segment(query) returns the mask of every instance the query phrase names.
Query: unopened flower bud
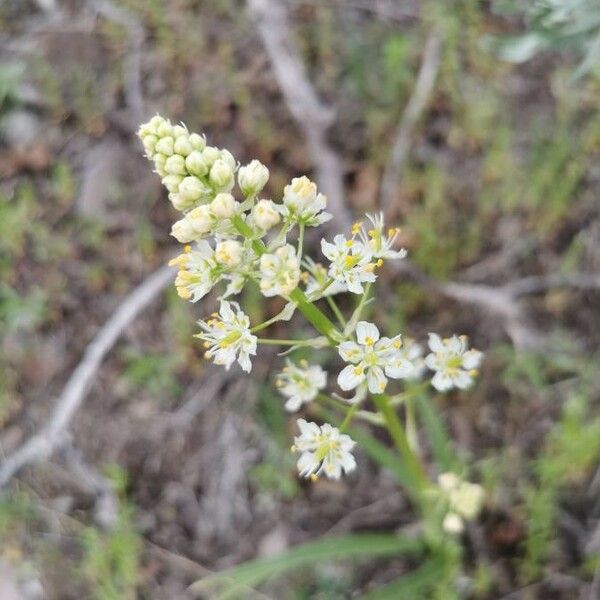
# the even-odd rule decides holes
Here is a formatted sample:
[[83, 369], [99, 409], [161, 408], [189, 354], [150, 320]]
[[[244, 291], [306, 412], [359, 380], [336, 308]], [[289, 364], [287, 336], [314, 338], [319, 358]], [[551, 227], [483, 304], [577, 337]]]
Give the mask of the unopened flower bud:
[[181, 135], [175, 139], [174, 146], [174, 152], [179, 155], [186, 157], [193, 151], [193, 147], [189, 141], [189, 135]]
[[186, 200], [193, 203], [204, 199], [212, 193], [209, 187], [196, 177], [192, 176], [188, 176], [183, 179], [179, 185], [178, 192], [181, 197]]
[[220, 193], [215, 196], [210, 205], [213, 213], [218, 219], [227, 219], [231, 218], [235, 215], [238, 204], [230, 193]]
[[252, 208], [252, 216], [255, 223], [258, 227], [264, 230], [268, 230], [280, 221], [280, 216], [274, 204], [271, 200], [262, 199]]
[[235, 171], [237, 167], [237, 163], [233, 155], [228, 150], [224, 149], [220, 151], [220, 158], [226, 162], [230, 167], [232, 171]]
[[202, 152], [204, 159], [209, 166], [209, 167], [213, 165], [215, 161], [220, 158], [220, 153], [219, 149], [211, 146], [206, 146]]
[[194, 231], [198, 234], [204, 234], [209, 232], [214, 224], [214, 218], [211, 212], [209, 205], [202, 205], [195, 208], [186, 215], [186, 218]]
[[238, 174], [238, 184], [245, 196], [255, 195], [261, 191], [267, 183], [269, 176], [269, 172], [267, 168], [257, 160], [252, 160], [249, 164], [242, 167], [240, 167]]
[[196, 233], [193, 228], [186, 216], [174, 223], [171, 230], [171, 234], [178, 242], [183, 243], [187, 243], [192, 241], [196, 238]]
[[172, 137], [176, 139], [182, 136], [186, 136], [187, 138], [188, 132], [188, 131], [186, 127], [182, 125], [175, 125], [172, 129], [172, 134], [171, 132]]
[[159, 115], [154, 115], [156, 116], [152, 117], [148, 123], [149, 128], [151, 128], [154, 134], [158, 134], [158, 130], [161, 125], [166, 122], [166, 119]]
[[158, 137], [152, 134], [146, 134], [141, 138], [145, 150], [148, 156], [151, 158], [155, 151], [155, 147], [158, 140]]
[[157, 136], [163, 138], [161, 137], [171, 136], [172, 134], [173, 128], [169, 120], [163, 119], [161, 123], [157, 126], [156, 133]]
[[165, 171], [170, 174], [177, 175], [186, 175], [185, 160], [181, 155], [174, 154], [167, 158], [165, 165]]
[[234, 267], [240, 264], [242, 260], [243, 251], [243, 247], [241, 243], [235, 240], [225, 240], [217, 244], [215, 250], [215, 259], [220, 263], [230, 267]]
[[208, 162], [204, 157], [203, 152], [197, 150], [193, 150], [186, 158], [185, 163], [188, 172], [199, 177], [203, 177], [207, 174], [209, 170], [209, 166]]
[[168, 174], [165, 169], [166, 162], [167, 158], [165, 155], [158, 153], [154, 155], [153, 160], [156, 172], [162, 177]]
[[166, 156], [171, 156], [174, 151], [174, 141], [172, 137], [168, 136], [167, 137], [163, 137], [158, 140], [155, 146], [155, 152], [162, 154]]
[[457, 535], [461, 534], [464, 530], [464, 523], [460, 516], [455, 513], [448, 513], [444, 518], [442, 526], [444, 530], [448, 533], [452, 534]]
[[191, 133], [189, 136], [189, 141], [193, 149], [199, 151], [203, 151], [206, 146], [206, 141], [205, 137], [200, 135], [196, 133]]
[[179, 185], [184, 178], [180, 175], [168, 175], [162, 178], [162, 183], [169, 192], [174, 193], [178, 191]]
[[218, 189], [222, 190], [230, 189], [233, 184], [234, 175], [233, 171], [226, 161], [219, 159], [214, 162], [211, 168], [209, 177], [212, 185]]
[[179, 211], [183, 211], [188, 209], [194, 206], [194, 202], [190, 201], [179, 193], [170, 193], [168, 197], [172, 204], [175, 209]]

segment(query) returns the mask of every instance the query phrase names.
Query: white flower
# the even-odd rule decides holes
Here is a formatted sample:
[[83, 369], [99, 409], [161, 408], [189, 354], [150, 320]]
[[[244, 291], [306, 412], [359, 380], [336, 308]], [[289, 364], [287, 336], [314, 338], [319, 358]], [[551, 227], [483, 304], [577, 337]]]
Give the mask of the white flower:
[[285, 367], [281, 373], [277, 375], [276, 385], [280, 392], [288, 399], [285, 405], [286, 410], [293, 412], [299, 410], [302, 405], [310, 402], [317, 396], [318, 392], [326, 386], [327, 373], [320, 366], [316, 365], [310, 365], [304, 360], [300, 362], [300, 367], [288, 360]]
[[401, 347], [397, 351], [386, 371], [389, 376], [398, 379], [407, 379], [412, 380], [420, 378], [425, 368], [425, 364], [422, 357], [423, 353], [423, 347], [410, 338], [403, 337]]
[[254, 196], [262, 190], [266, 184], [269, 178], [269, 169], [257, 160], [253, 160], [248, 164], [241, 167], [238, 172], [238, 185], [245, 196]]
[[251, 211], [253, 221], [259, 228], [266, 231], [275, 225], [280, 221], [280, 216], [274, 203], [271, 200], [263, 199], [258, 201]]
[[[305, 293], [311, 298], [311, 300], [346, 292], [348, 291], [346, 284], [339, 281], [328, 282], [328, 272], [321, 263], [316, 263], [309, 257], [304, 258], [304, 264], [307, 270], [305, 277], [306, 283]], [[318, 295], [313, 296], [318, 293]]]
[[373, 272], [377, 264], [371, 262], [371, 256], [369, 251], [361, 242], [357, 242], [353, 239], [347, 240], [343, 235], [339, 234], [334, 237], [333, 244], [321, 239], [321, 246], [322, 252], [331, 263], [327, 274], [336, 281], [345, 284], [350, 292], [358, 294], [364, 293], [362, 283], [376, 281], [376, 276]]
[[364, 245], [370, 249], [373, 258], [378, 259], [398, 259], [405, 258], [407, 253], [405, 249], [393, 250], [393, 246], [400, 232], [399, 228], [390, 228], [385, 235], [383, 231], [384, 227], [384, 220], [383, 213], [379, 213], [378, 215], [366, 214], [367, 219], [371, 222], [372, 227], [366, 231], [362, 227], [359, 234]]
[[327, 199], [325, 195], [317, 192], [317, 188], [315, 183], [309, 180], [305, 175], [301, 177], [292, 179], [292, 182], [284, 188], [283, 205], [278, 207], [286, 221], [302, 223], [307, 226], [317, 226], [332, 219], [332, 215], [326, 212], [322, 212], [326, 206]]
[[482, 508], [485, 496], [484, 490], [481, 485], [465, 481], [457, 475], [453, 473], [443, 473], [438, 476], [438, 483], [441, 491], [448, 504], [450, 510], [444, 519], [443, 526], [445, 530], [454, 533], [461, 533], [464, 527], [462, 520], [472, 520], [478, 515]]
[[195, 336], [205, 341], [206, 352], [205, 357], [213, 359], [214, 364], [223, 365], [228, 370], [236, 359], [244, 371], [250, 372], [252, 367], [250, 355], [256, 355], [257, 339], [250, 331], [250, 324], [249, 319], [236, 303], [221, 301], [219, 314], [213, 314], [211, 320], [198, 322], [204, 332]]
[[277, 249], [273, 254], [262, 254], [260, 261], [260, 288], [263, 294], [268, 297], [278, 295], [287, 296], [297, 287], [300, 277], [300, 263], [293, 246], [287, 244]]
[[342, 473], [348, 473], [355, 469], [356, 463], [351, 451], [356, 443], [348, 435], [340, 433], [338, 429], [326, 423], [321, 426], [303, 419], [297, 421], [300, 431], [300, 436], [295, 437], [293, 450], [301, 453], [297, 465], [300, 475], [306, 477], [317, 478], [323, 471], [328, 478], [339, 479]]
[[466, 389], [472, 385], [482, 358], [482, 353], [476, 350], [467, 350], [468, 346], [467, 336], [454, 336], [443, 340], [436, 334], [430, 333], [428, 343], [431, 353], [426, 356], [425, 363], [428, 368], [436, 372], [432, 380], [432, 385], [440, 392], [448, 391], [454, 387], [461, 389]]
[[211, 210], [215, 216], [220, 219], [231, 219], [237, 212], [239, 204], [230, 193], [218, 193], [210, 204]]
[[393, 365], [401, 345], [400, 335], [392, 339], [385, 337], [380, 339], [379, 329], [373, 324], [361, 320], [356, 327], [357, 342], [349, 341], [342, 342], [338, 347], [339, 355], [347, 362], [351, 363], [340, 372], [337, 380], [342, 390], [347, 391], [355, 388], [367, 380], [368, 388], [371, 393], [378, 394], [384, 392], [388, 380], [386, 375], [393, 378], [397, 377], [393, 369]]
[[233, 240], [225, 240], [217, 243], [214, 254], [217, 262], [230, 268], [238, 266], [242, 262], [243, 252], [243, 246], [239, 241]]
[[179, 268], [175, 282], [178, 295], [184, 299], [188, 299], [192, 302], [196, 302], [208, 293], [220, 278], [218, 266], [214, 258], [214, 252], [206, 240], [200, 240], [193, 252], [188, 245], [185, 252], [169, 262], [169, 266], [175, 266]]

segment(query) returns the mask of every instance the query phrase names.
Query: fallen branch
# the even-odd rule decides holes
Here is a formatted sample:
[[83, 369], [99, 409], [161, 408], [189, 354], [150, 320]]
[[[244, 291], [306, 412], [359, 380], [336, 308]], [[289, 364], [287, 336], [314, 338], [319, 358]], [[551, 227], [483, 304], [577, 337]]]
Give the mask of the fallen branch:
[[407, 104], [395, 134], [394, 141], [384, 173], [380, 193], [380, 205], [386, 217], [392, 216], [396, 189], [402, 168], [407, 160], [415, 127], [428, 105], [440, 65], [441, 39], [436, 32], [430, 34], [425, 44], [421, 66], [413, 92]]
[[57, 448], [68, 439], [67, 430], [75, 414], [85, 397], [91, 383], [108, 351], [112, 348], [125, 329], [155, 298], [169, 283], [173, 277], [172, 268], [161, 267], [134, 290], [123, 302], [98, 332], [88, 346], [81, 361], [72, 374], [64, 388], [47, 425], [2, 462], [0, 466], [0, 488], [6, 485], [11, 478], [27, 465], [49, 458]]
[[257, 23], [257, 27], [287, 105], [299, 128], [305, 135], [316, 172], [316, 179], [319, 186], [327, 196], [330, 211], [335, 215], [336, 230], [350, 228], [352, 217], [344, 199], [343, 171], [339, 157], [329, 144], [326, 138], [327, 130], [334, 124], [335, 114], [333, 109], [321, 102], [308, 78], [297, 47], [293, 41], [293, 36], [284, 4], [276, 0], [248, 0], [248, 6]]

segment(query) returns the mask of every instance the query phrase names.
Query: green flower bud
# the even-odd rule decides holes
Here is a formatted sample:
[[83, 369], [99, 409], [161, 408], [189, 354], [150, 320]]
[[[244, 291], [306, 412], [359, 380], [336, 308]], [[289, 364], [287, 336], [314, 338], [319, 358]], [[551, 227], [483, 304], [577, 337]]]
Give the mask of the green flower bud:
[[187, 243], [193, 241], [196, 237], [196, 233], [193, 228], [187, 217], [185, 217], [174, 223], [171, 230], [171, 235], [176, 238], [178, 242], [183, 243]]
[[213, 226], [215, 222], [214, 216], [211, 213], [209, 205], [202, 205], [195, 208], [188, 213], [185, 217], [196, 234], [205, 234], [209, 232]]
[[175, 139], [174, 148], [174, 152], [179, 155], [186, 157], [193, 151], [193, 149], [189, 141], [189, 136], [185, 135], [181, 135]]
[[155, 146], [155, 152], [163, 154], [166, 156], [171, 156], [174, 151], [174, 141], [172, 137], [169, 136], [160, 138]]
[[187, 199], [183, 197], [178, 193], [170, 193], [168, 197], [172, 204], [175, 209], [179, 211], [183, 211], [193, 207], [194, 206], [194, 202]]
[[165, 171], [170, 174], [179, 175], [184, 175], [187, 173], [185, 165], [185, 160], [181, 155], [175, 154], [167, 158], [165, 166]]
[[167, 174], [165, 168], [167, 157], [162, 154], [158, 153], [154, 155], [153, 159], [155, 167], [155, 171], [162, 177], [163, 177]]
[[199, 177], [202, 177], [208, 174], [209, 169], [209, 165], [204, 156], [202, 151], [194, 150], [186, 157], [185, 162], [186, 167], [188, 172]]
[[206, 146], [202, 153], [205, 160], [210, 167], [214, 162], [220, 158], [220, 152], [216, 147]]
[[150, 157], [152, 157], [155, 151], [155, 147], [158, 140], [158, 137], [152, 134], [146, 134], [141, 138], [147, 155]]
[[182, 136], [186, 136], [188, 135], [188, 131], [186, 127], [182, 125], [175, 125], [172, 129], [172, 134], [171, 132], [172, 137], [176, 139]]
[[196, 133], [191, 133], [189, 136], [189, 141], [194, 150], [201, 151], [205, 149], [206, 145], [206, 141], [205, 137], [200, 135]]
[[157, 134], [160, 126], [167, 122], [167, 120], [158, 114], [153, 117], [150, 120], [147, 124], [150, 129], [151, 129], [152, 133]]
[[269, 176], [269, 171], [259, 160], [253, 160], [247, 165], [240, 167], [238, 174], [238, 184], [245, 196], [255, 195], [261, 191], [267, 183]]
[[158, 137], [166, 137], [172, 135], [173, 128], [169, 120], [164, 120], [157, 126], [156, 133]]
[[228, 190], [233, 186], [234, 176], [233, 171], [226, 161], [219, 159], [214, 162], [211, 168], [209, 178], [212, 185], [219, 190]]
[[183, 177], [179, 175], [168, 175], [162, 178], [162, 183], [166, 188], [169, 192], [174, 193], [178, 191], [179, 185], [182, 181]]
[[208, 199], [212, 194], [212, 190], [208, 186], [195, 176], [188, 176], [183, 179], [180, 184], [178, 190], [178, 195], [188, 202], [194, 203], [198, 201]]

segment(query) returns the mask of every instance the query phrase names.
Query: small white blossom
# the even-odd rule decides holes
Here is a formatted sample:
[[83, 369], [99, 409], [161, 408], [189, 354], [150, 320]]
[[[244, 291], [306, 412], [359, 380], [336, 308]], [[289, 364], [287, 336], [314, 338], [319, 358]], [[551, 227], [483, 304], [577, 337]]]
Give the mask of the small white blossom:
[[397, 351], [386, 371], [391, 378], [414, 380], [421, 377], [425, 368], [425, 364], [423, 358], [423, 347], [410, 338], [403, 337], [401, 347]]
[[217, 262], [231, 268], [238, 266], [242, 262], [243, 254], [243, 246], [239, 241], [233, 240], [225, 240], [217, 243], [214, 255]]
[[320, 225], [330, 220], [333, 216], [327, 212], [323, 212], [326, 206], [327, 199], [325, 195], [317, 192], [317, 185], [305, 176], [298, 178], [294, 178], [284, 189], [283, 204], [278, 208], [287, 222], [296, 222], [312, 227]]
[[263, 294], [268, 297], [278, 295], [287, 296], [297, 287], [300, 277], [300, 263], [293, 246], [287, 244], [280, 247], [273, 253], [263, 254], [260, 260], [260, 288]]
[[342, 390], [347, 391], [357, 387], [367, 380], [368, 388], [371, 393], [378, 394], [384, 392], [388, 380], [386, 375], [393, 378], [397, 377], [393, 366], [402, 343], [399, 335], [391, 339], [386, 337], [381, 338], [378, 328], [374, 324], [363, 321], [359, 321], [356, 327], [356, 334], [357, 342], [351, 341], [342, 342], [338, 347], [338, 351], [343, 360], [350, 363], [340, 373], [337, 380]]
[[222, 300], [220, 306], [219, 314], [213, 314], [211, 319], [207, 321], [200, 320], [199, 324], [203, 332], [195, 336], [205, 341], [206, 350], [205, 357], [213, 359], [214, 364], [223, 365], [228, 370], [236, 359], [244, 371], [250, 372], [252, 367], [250, 355], [256, 355], [257, 339], [250, 331], [250, 324], [249, 319], [236, 303]]
[[220, 278], [218, 266], [214, 258], [214, 253], [207, 240], [201, 240], [196, 244], [196, 249], [192, 251], [190, 247], [186, 247], [186, 251], [169, 262], [169, 266], [175, 266], [179, 268], [175, 282], [177, 293], [181, 298], [196, 302], [208, 293]]
[[442, 493], [448, 504], [449, 510], [443, 523], [443, 528], [447, 531], [453, 533], [461, 533], [464, 528], [463, 520], [472, 520], [478, 515], [482, 508], [485, 496], [484, 489], [478, 484], [465, 481], [457, 475], [453, 473], [443, 473], [438, 476], [438, 484]]
[[280, 220], [280, 216], [274, 203], [271, 200], [263, 199], [258, 201], [252, 209], [251, 213], [254, 223], [261, 229], [265, 231], [277, 224]]
[[343, 235], [339, 234], [334, 237], [333, 244], [321, 239], [321, 246], [322, 252], [330, 262], [328, 273], [334, 280], [346, 285], [349, 291], [356, 294], [363, 294], [363, 283], [376, 281], [374, 270], [377, 265], [371, 261], [371, 255], [368, 249], [361, 242], [357, 242], [353, 239], [347, 240]]
[[238, 175], [238, 185], [245, 196], [254, 196], [260, 192], [265, 186], [269, 178], [269, 170], [259, 160], [252, 160], [250, 163], [239, 168]]
[[468, 350], [468, 341], [466, 336], [459, 337], [455, 335], [450, 338], [442, 339], [436, 334], [430, 333], [428, 343], [431, 353], [426, 356], [425, 363], [428, 368], [436, 372], [432, 380], [432, 385], [440, 392], [447, 391], [455, 387], [459, 389], [466, 389], [471, 386], [477, 374], [477, 369], [482, 361], [482, 353], [474, 349]]
[[276, 384], [281, 394], [288, 398], [285, 405], [286, 410], [293, 412], [299, 410], [302, 405], [311, 402], [317, 395], [319, 391], [325, 388], [327, 376], [325, 371], [318, 365], [309, 365], [305, 360], [301, 361], [299, 366], [288, 360], [285, 367], [281, 373], [277, 375]]
[[336, 280], [332, 282], [328, 282], [328, 272], [322, 264], [314, 262], [309, 256], [304, 259], [304, 264], [307, 270], [304, 276], [306, 283], [305, 293], [311, 298], [311, 300], [346, 292], [348, 291], [346, 284]]
[[327, 477], [333, 479], [339, 479], [343, 473], [347, 474], [355, 469], [356, 463], [351, 451], [356, 443], [346, 434], [340, 433], [338, 429], [326, 423], [321, 426], [300, 418], [297, 422], [300, 430], [300, 436], [295, 437], [293, 450], [301, 454], [297, 464], [298, 469], [301, 476], [315, 478], [324, 472]]
[[399, 228], [391, 228], [384, 234], [384, 221], [383, 212], [376, 215], [369, 214], [365, 215], [372, 225], [366, 232], [362, 227], [359, 234], [364, 245], [370, 249], [373, 258], [378, 259], [401, 259], [406, 257], [407, 253], [405, 249], [393, 250], [394, 244], [400, 232]]

